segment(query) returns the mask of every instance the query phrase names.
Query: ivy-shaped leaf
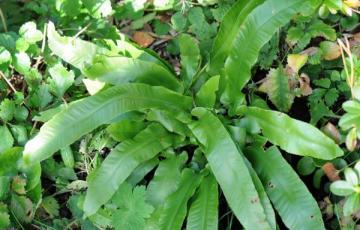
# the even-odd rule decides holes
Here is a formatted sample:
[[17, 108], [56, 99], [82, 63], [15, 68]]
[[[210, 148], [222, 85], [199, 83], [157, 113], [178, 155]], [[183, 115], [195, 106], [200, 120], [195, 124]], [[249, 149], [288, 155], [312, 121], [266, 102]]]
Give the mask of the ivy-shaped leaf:
[[145, 218], [151, 217], [150, 216], [154, 209], [154, 208], [145, 201], [146, 195], [146, 191], [144, 186], [135, 187], [134, 190], [128, 183], [124, 183], [119, 189], [115, 195], [112, 201], [119, 207], [114, 213], [112, 218], [113, 224], [116, 230], [125, 230], [123, 229], [132, 230], [137, 230], [145, 228]]
[[50, 82], [50, 86], [49, 88], [52, 93], [58, 97], [61, 98], [69, 87], [73, 84], [75, 76], [73, 72], [74, 71], [69, 71], [61, 64], [57, 64], [49, 69], [49, 72], [51, 77]]

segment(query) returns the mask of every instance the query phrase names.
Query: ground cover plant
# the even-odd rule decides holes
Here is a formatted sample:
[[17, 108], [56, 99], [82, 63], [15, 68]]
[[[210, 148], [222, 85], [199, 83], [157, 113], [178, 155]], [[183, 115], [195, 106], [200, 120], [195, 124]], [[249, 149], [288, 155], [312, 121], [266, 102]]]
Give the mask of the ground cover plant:
[[235, 0], [231, 1], [213, 0], [134, 0], [42, 0], [26, 1], [8, 0], [0, 3], [0, 199], [0, 229], [116, 229], [120, 230], [165, 229], [356, 229], [360, 227], [360, 157], [359, 153], [360, 121], [359, 0]]

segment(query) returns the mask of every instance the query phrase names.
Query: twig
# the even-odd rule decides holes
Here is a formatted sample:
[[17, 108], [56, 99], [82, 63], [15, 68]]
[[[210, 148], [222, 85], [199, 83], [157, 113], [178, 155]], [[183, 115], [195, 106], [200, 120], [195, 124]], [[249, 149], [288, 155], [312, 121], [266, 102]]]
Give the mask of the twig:
[[7, 26], [6, 22], [5, 17], [1, 8], [0, 9], [0, 16], [4, 29], [5, 32], [8, 32], [7, 27]]
[[77, 38], [89, 28], [91, 24], [91, 22], [89, 23], [76, 34], [74, 34], [76, 35], [72, 38], [71, 43], [75, 41], [76, 37]]
[[[337, 40], [338, 44], [339, 44], [345, 72], [347, 77], [347, 81], [351, 90], [352, 98], [355, 98], [355, 95], [353, 90], [355, 81], [355, 77], [353, 57], [352, 54], [350, 44], [347, 38], [345, 36], [345, 42], [346, 44], [340, 39]], [[349, 75], [349, 70], [347, 65], [346, 62], [344, 51], [348, 55], [350, 62], [350, 73]]]
[[71, 226], [76, 223], [77, 223], [77, 219], [74, 219], [74, 220], [67, 225], [66, 225], [64, 229], [67, 230], [67, 229], [71, 229]]
[[68, 104], [65, 98], [63, 97], [61, 98], [67, 108]]
[[13, 85], [11, 83], [6, 77], [2, 71], [0, 71], [0, 75], [5, 81], [11, 89], [13, 92], [17, 92], [17, 91]]
[[[44, 27], [42, 42], [41, 50], [40, 54], [43, 55], [45, 50], [46, 41], [47, 31], [47, 24], [45, 24]], [[40, 55], [37, 59], [36, 63], [35, 63], [34, 67], [37, 68], [40, 63], [42, 59], [42, 58]]]

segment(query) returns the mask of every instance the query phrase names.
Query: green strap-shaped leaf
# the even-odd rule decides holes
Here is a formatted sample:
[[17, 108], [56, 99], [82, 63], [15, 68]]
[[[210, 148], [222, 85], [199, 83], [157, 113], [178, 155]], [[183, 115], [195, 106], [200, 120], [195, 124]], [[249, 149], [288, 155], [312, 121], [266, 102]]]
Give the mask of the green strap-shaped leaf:
[[[131, 43], [131, 42], [124, 38], [121, 39], [123, 40], [117, 40], [116, 43], [116, 47], [111, 46], [111, 51], [122, 54], [122, 56], [126, 56], [130, 55], [133, 58], [141, 60], [155, 63], [162, 66], [172, 72], [174, 72], [174, 70], [172, 66], [167, 62], [159, 57], [159, 55], [154, 51], [150, 49], [144, 49], [140, 47], [135, 43]], [[111, 40], [107, 40], [105, 41], [109, 43], [108, 44], [112, 42]]]
[[181, 155], [174, 157], [169, 158], [161, 162], [156, 170], [153, 178], [149, 184], [147, 188], [147, 200], [152, 206], [156, 208], [162, 205], [165, 199], [177, 189], [179, 182], [181, 178], [181, 170], [185, 163], [187, 159], [187, 154], [181, 154]]
[[196, 100], [196, 105], [200, 107], [212, 108], [215, 106], [216, 100], [216, 92], [218, 91], [219, 85], [220, 76], [218, 75], [213, 77], [212, 77], [204, 83], [204, 84], [197, 93], [196, 95], [195, 102]]
[[183, 86], [180, 83], [176, 78], [176, 76], [167, 69], [160, 65], [151, 62], [125, 57], [110, 57], [103, 55], [99, 55], [94, 58], [92, 65], [83, 69], [84, 75], [91, 79], [95, 79], [99, 81], [104, 82], [115, 85], [122, 84], [129, 82], [133, 82], [144, 83], [155, 86], [163, 86], [172, 90], [180, 92], [183, 90]]
[[198, 70], [199, 68], [201, 56], [200, 57], [200, 52], [196, 39], [191, 36], [187, 34], [183, 34], [179, 36], [180, 55], [181, 59], [181, 77], [184, 83], [186, 89], [191, 85], [193, 78]]
[[164, 149], [172, 145], [173, 136], [166, 131], [160, 124], [153, 124], [139, 133], [134, 139], [124, 141], [115, 148], [105, 160], [99, 169], [93, 172], [90, 176], [88, 184], [88, 188], [85, 200], [84, 207], [85, 214], [89, 216], [96, 213], [97, 210], [111, 198], [120, 186], [137, 166], [144, 162], [153, 158], [157, 154]]
[[90, 64], [97, 53], [102, 53], [106, 51], [106, 49], [101, 48], [93, 43], [70, 37], [61, 36], [60, 34], [56, 32], [54, 24], [50, 21], [48, 24], [48, 32], [47, 34], [49, 47], [54, 54], [58, 56], [66, 62], [76, 67], [81, 70], [84, 68], [86, 63]]
[[186, 230], [217, 230], [218, 228], [218, 185], [214, 176], [211, 174], [204, 178], [201, 184], [196, 198], [191, 205], [188, 216], [187, 221]]
[[224, 63], [226, 59], [231, 51], [232, 47], [237, 35], [241, 29], [241, 26], [246, 18], [253, 9], [264, 2], [266, 0], [253, 0], [249, 1], [237, 1], [234, 5], [228, 12], [225, 16], [222, 22], [216, 38], [215, 39], [214, 43], [210, 57], [210, 64], [208, 72], [212, 75], [216, 75], [220, 74], [221, 69], [224, 67]]
[[225, 64], [225, 70], [226, 88], [223, 97], [224, 102], [235, 108], [239, 105], [241, 97], [241, 90], [251, 77], [251, 69], [257, 59], [262, 46], [269, 41], [275, 32], [282, 26], [289, 22], [294, 15], [304, 10], [305, 7], [313, 6], [312, 0], [294, 0], [290, 1], [286, 0], [266, 0], [263, 4], [254, 9], [247, 17], [241, 25], [241, 26], [232, 45], [231, 50]]
[[130, 185], [134, 186], [137, 184], [151, 171], [159, 164], [159, 160], [157, 156], [152, 159], [142, 163], [136, 168], [135, 168], [131, 174], [126, 180]]
[[260, 201], [264, 209], [265, 213], [267, 217], [267, 220], [270, 225], [272, 229], [276, 229], [276, 224], [275, 213], [270, 201], [270, 200], [260, 179], [253, 168], [248, 160], [245, 161], [249, 164], [248, 165], [249, 171], [256, 189], [259, 195]]
[[330, 138], [315, 127], [307, 123], [294, 119], [283, 113], [269, 110], [262, 109], [255, 107], [248, 107], [245, 113], [247, 117], [256, 121], [262, 130], [262, 134], [274, 144], [279, 146], [284, 150], [290, 153], [303, 156], [308, 156], [320, 159], [329, 160], [343, 155], [343, 152], [339, 146]]
[[[162, 110], [151, 109], [148, 113], [146, 117], [146, 119], [150, 121], [154, 121], [158, 122], [164, 126], [169, 132], [176, 133], [183, 136], [187, 136], [190, 131], [189, 130], [187, 126], [187, 125], [182, 122], [183, 121], [181, 117], [176, 117], [179, 115], [174, 113]], [[189, 115], [189, 117], [185, 117], [187, 121], [187, 119], [191, 119], [190, 117], [190, 113], [185, 115]]]
[[264, 210], [260, 202], [259, 196], [254, 185], [247, 167], [241, 152], [237, 147], [230, 135], [219, 119], [209, 111], [203, 108], [197, 108], [192, 111], [194, 116], [198, 117], [198, 121], [191, 123], [189, 126], [196, 138], [204, 147], [204, 152], [210, 167], [223, 192], [226, 199], [235, 215], [246, 229], [271, 229], [266, 217]]
[[189, 110], [192, 106], [192, 102], [191, 98], [183, 96], [174, 92], [161, 87], [153, 87], [146, 85], [133, 83], [112, 87], [95, 95], [71, 104], [63, 111], [59, 113], [55, 116], [41, 128], [39, 133], [31, 140], [26, 144], [24, 152], [24, 158], [27, 163], [40, 161], [45, 159], [64, 146], [70, 145], [83, 135], [108, 122], [126, 112], [137, 110], [154, 108], [170, 110], [176, 111], [180, 113], [185, 110]]
[[162, 213], [160, 219], [160, 230], [180, 230], [187, 213], [187, 206], [188, 200], [194, 195], [195, 191], [201, 182], [202, 176], [196, 174], [190, 169], [185, 168], [182, 172], [181, 179], [179, 186], [179, 189], [171, 195], [168, 198], [165, 202]]
[[260, 148], [251, 148], [246, 151], [246, 156], [251, 162], [265, 187], [267, 193], [275, 208], [279, 213], [285, 225], [290, 229], [298, 230], [319, 229], [325, 229], [324, 226], [321, 213], [315, 200], [304, 184], [283, 157], [276, 147], [272, 147], [266, 151], [266, 152]]
[[127, 41], [123, 37], [115, 43], [110, 40], [105, 40], [106, 45], [110, 50], [101, 47], [93, 43], [76, 38], [72, 37], [62, 36], [56, 31], [53, 23], [49, 21], [48, 28], [48, 33], [47, 35], [48, 39], [49, 47], [53, 53], [62, 59], [66, 62], [82, 70], [92, 64], [95, 57], [100, 54], [105, 54], [112, 57], [117, 57], [122, 56], [126, 57], [130, 56], [131, 58], [143, 61], [148, 63], [149, 62], [153, 63], [162, 67], [170, 72], [174, 72], [173, 71], [170, 65], [159, 57], [156, 53], [150, 50], [143, 50], [139, 48]]

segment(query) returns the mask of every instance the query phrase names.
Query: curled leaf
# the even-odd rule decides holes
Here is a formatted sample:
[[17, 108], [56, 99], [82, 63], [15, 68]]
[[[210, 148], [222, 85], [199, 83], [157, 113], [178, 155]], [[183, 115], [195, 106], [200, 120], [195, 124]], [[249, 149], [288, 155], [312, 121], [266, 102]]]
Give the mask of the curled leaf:
[[352, 152], [353, 151], [355, 150], [357, 143], [357, 132], [356, 128], [352, 128], [348, 134], [347, 134], [345, 143], [348, 150]]
[[288, 66], [296, 73], [298, 73], [301, 68], [305, 65], [308, 59], [308, 55], [306, 54], [290, 54], [292, 55], [288, 55], [287, 62], [288, 60]]
[[324, 58], [326, 60], [334, 60], [340, 57], [341, 55], [341, 51], [339, 46], [337, 43], [329, 41], [324, 41], [320, 43], [320, 48], [322, 52], [322, 58]]

